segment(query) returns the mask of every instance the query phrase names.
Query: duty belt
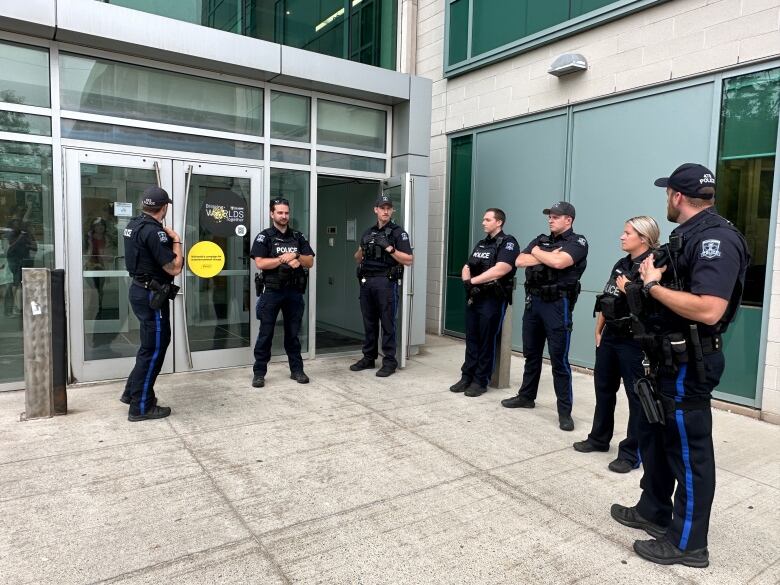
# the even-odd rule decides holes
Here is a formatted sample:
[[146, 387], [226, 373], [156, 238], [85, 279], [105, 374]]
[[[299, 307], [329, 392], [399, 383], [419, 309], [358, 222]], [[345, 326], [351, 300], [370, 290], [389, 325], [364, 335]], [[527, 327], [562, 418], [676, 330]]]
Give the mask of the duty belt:
[[525, 289], [527, 294], [538, 296], [547, 301], [560, 299], [565, 297], [571, 300], [577, 297], [576, 287], [572, 288], [555, 284], [538, 286], [530, 286], [526, 284]]

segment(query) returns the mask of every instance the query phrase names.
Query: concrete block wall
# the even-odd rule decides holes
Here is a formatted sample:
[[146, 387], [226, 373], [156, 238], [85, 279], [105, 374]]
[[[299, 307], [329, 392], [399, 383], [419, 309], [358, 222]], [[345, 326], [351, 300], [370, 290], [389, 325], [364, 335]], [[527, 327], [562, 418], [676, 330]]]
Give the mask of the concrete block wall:
[[[440, 333], [441, 317], [442, 264], [447, 207], [447, 134], [456, 131], [670, 81], [742, 64], [780, 56], [780, 0], [673, 0], [449, 80], [443, 77], [445, 0], [418, 0], [416, 74], [433, 79], [430, 212], [429, 271], [426, 327], [429, 332]], [[780, 255], [779, 248], [776, 255], [764, 391], [764, 410], [780, 419]], [[590, 64], [587, 72], [558, 79], [548, 74], [547, 70], [555, 56], [566, 52], [582, 52]]]

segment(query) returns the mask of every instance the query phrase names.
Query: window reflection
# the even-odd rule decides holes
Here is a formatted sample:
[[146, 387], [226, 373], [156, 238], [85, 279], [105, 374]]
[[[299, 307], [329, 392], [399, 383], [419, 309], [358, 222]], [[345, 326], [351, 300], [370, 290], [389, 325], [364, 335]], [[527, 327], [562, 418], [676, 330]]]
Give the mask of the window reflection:
[[6, 141], [0, 141], [0, 308], [0, 383], [21, 380], [24, 376], [22, 317], [22, 269], [28, 267], [53, 267], [52, 184], [52, 155], [50, 146]]

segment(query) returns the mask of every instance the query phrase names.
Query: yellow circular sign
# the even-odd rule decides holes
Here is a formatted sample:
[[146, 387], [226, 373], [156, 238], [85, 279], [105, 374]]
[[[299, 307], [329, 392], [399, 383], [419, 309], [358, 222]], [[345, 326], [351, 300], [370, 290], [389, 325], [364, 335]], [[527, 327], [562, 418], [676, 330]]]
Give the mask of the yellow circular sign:
[[225, 262], [225, 256], [223, 251], [219, 245], [210, 241], [200, 241], [191, 247], [188, 253], [188, 265], [191, 272], [201, 278], [211, 278], [215, 276], [223, 269]]

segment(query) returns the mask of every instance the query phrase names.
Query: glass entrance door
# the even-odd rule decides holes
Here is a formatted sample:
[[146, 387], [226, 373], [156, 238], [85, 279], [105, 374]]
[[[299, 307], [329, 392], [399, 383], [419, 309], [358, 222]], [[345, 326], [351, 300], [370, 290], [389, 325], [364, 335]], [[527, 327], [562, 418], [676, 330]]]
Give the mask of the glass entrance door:
[[248, 256], [253, 235], [261, 230], [260, 221], [262, 172], [259, 168], [174, 161], [174, 224], [184, 243], [185, 266], [177, 282], [183, 302], [175, 303], [175, 371], [181, 371], [247, 365], [253, 362], [252, 350], [257, 334], [258, 323], [254, 316], [254, 264]]
[[131, 219], [141, 213], [139, 204], [143, 190], [156, 184], [168, 191], [174, 202], [165, 221], [183, 237], [185, 268], [175, 281], [181, 288], [171, 310], [172, 338], [161, 373], [252, 364], [252, 348], [258, 331], [254, 315], [253, 264], [248, 257], [252, 234], [260, 232], [262, 170], [255, 168], [69, 149], [65, 150], [68, 260], [67, 264], [71, 366], [75, 380], [82, 382], [125, 377], [132, 369], [139, 344], [139, 324], [127, 301], [130, 282], [125, 266], [123, 231]]
[[[172, 184], [172, 166], [170, 160], [144, 156], [135, 156], [73, 150], [67, 150], [65, 155], [68, 258], [67, 268], [69, 315], [70, 352], [73, 375], [78, 382], [125, 377], [132, 369], [139, 344], [139, 324], [129, 307], [128, 294], [130, 279], [125, 268], [123, 231], [131, 219], [139, 213], [140, 194], [149, 186], [158, 185], [170, 192]], [[169, 352], [163, 364], [162, 373], [173, 372], [173, 360]]]

